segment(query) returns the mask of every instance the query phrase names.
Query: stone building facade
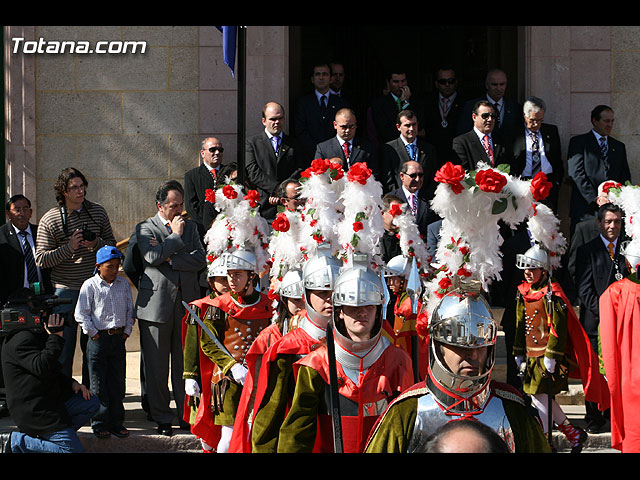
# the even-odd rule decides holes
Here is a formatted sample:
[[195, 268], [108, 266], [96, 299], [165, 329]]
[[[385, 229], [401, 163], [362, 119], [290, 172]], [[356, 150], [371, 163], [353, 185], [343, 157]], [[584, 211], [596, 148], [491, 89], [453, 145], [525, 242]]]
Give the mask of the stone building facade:
[[[117, 240], [127, 239], [136, 223], [155, 213], [154, 194], [159, 183], [170, 178], [182, 180], [185, 171], [199, 164], [199, 142], [209, 134], [222, 140], [227, 161], [236, 157], [237, 85], [228, 67], [223, 63], [222, 36], [214, 26], [112, 26], [87, 27], [4, 26], [5, 100], [5, 198], [18, 192], [27, 195], [34, 202], [34, 221], [55, 203], [53, 185], [62, 167], [77, 166], [89, 179], [88, 198], [107, 207]], [[626, 143], [633, 179], [640, 179], [640, 127], [640, 77], [637, 73], [640, 53], [640, 27], [624, 26], [518, 26], [519, 66], [522, 99], [530, 94], [544, 98], [549, 108], [545, 120], [559, 126], [565, 154], [570, 136], [590, 130], [589, 111], [598, 103], [610, 104], [617, 114], [613, 136]], [[289, 86], [290, 76], [289, 26], [262, 26], [247, 28], [246, 89], [247, 136], [261, 131], [260, 112], [266, 100], [280, 101], [290, 113]], [[145, 54], [23, 53], [20, 47], [36, 45], [39, 39], [96, 43], [105, 39], [111, 42], [146, 41]], [[20, 45], [13, 39], [24, 38]]]

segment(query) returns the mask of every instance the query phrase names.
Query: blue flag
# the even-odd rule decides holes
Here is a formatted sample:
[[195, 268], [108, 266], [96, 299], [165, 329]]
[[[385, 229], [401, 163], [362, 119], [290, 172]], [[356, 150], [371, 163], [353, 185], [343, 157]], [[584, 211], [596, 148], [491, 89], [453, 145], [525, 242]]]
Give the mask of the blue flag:
[[223, 34], [223, 45], [224, 63], [231, 69], [232, 75], [235, 79], [234, 67], [235, 69], [236, 46], [237, 26], [215, 26]]

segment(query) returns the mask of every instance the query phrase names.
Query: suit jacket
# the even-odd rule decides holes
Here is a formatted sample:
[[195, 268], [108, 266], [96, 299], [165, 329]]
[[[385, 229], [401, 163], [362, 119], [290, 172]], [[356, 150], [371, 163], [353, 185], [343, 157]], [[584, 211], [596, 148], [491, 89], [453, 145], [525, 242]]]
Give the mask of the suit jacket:
[[326, 140], [335, 135], [335, 131], [333, 124], [337, 111], [348, 106], [348, 102], [344, 98], [331, 94], [328, 95], [328, 101], [326, 111], [322, 112], [317, 98], [315, 92], [311, 93], [301, 97], [296, 104], [294, 129], [296, 138], [299, 142], [303, 159], [310, 162], [314, 153], [317, 144]]
[[[397, 116], [400, 110], [391, 93], [378, 97], [371, 105], [371, 115], [379, 144], [383, 144], [395, 139], [399, 136], [399, 132], [397, 128]], [[416, 114], [418, 119], [419, 129], [423, 127], [424, 105], [424, 101], [412, 95], [406, 108], [412, 111]]]
[[609, 285], [615, 282], [616, 264], [619, 272], [625, 277], [628, 273], [624, 259], [619, 253], [622, 238], [618, 238], [615, 254], [615, 262], [612, 262], [602, 239], [599, 236], [578, 248], [576, 260], [576, 280], [578, 288], [578, 294], [581, 302], [580, 315], [580, 320], [588, 336], [592, 338], [597, 338], [599, 321], [599, 298]]
[[[411, 160], [404, 143], [401, 138], [397, 138], [388, 142], [382, 147], [381, 162], [381, 181], [384, 191], [388, 192], [402, 186], [402, 182], [400, 178], [400, 173], [403, 163]], [[421, 164], [424, 172], [424, 179], [423, 186], [420, 191], [420, 196], [426, 200], [433, 198], [437, 184], [434, 179], [435, 174], [441, 165], [434, 146], [418, 137], [417, 144], [417, 162]]]
[[356, 137], [352, 140], [350, 159], [347, 165], [344, 152], [336, 135], [326, 141], [319, 143], [316, 147], [314, 158], [328, 159], [335, 158], [341, 158], [343, 161], [343, 169], [348, 172], [348, 164], [352, 164], [364, 161], [378, 179], [380, 172], [378, 162], [378, 156], [372, 144], [368, 141], [362, 138]]
[[465, 103], [459, 92], [451, 104], [445, 119], [447, 123], [443, 127], [440, 110], [439, 93], [437, 92], [426, 99], [424, 109], [424, 116], [425, 140], [433, 145], [436, 149], [438, 157], [442, 164], [452, 160], [452, 142], [454, 137], [457, 136], [457, 127], [463, 107]]
[[[542, 123], [540, 130], [540, 135], [544, 149], [545, 155], [553, 170], [552, 173], [547, 175], [548, 180], [554, 185], [545, 203], [556, 212], [557, 209], [557, 201], [559, 190], [564, 177], [564, 169], [561, 151], [561, 143], [557, 126], [550, 124]], [[526, 167], [527, 152], [526, 145], [526, 128], [523, 123], [513, 139], [513, 155], [514, 161], [510, 174], [521, 176]]]
[[[25, 261], [20, 238], [16, 234], [12, 224], [9, 221], [0, 227], [0, 305], [4, 305], [11, 293], [24, 287], [24, 275]], [[51, 283], [50, 274], [50, 269], [39, 269], [42, 277], [42, 286], [45, 293], [52, 294], [54, 290]], [[37, 232], [37, 225], [28, 224], [35, 243]]]
[[[522, 106], [517, 102], [504, 97], [502, 121], [499, 125], [497, 121], [493, 132], [499, 133], [505, 137], [512, 137], [518, 132], [519, 128], [522, 124], [522, 117], [523, 113]], [[486, 94], [485, 96], [470, 100], [464, 104], [457, 127], [457, 134], [460, 135], [467, 132], [473, 128], [473, 121], [472, 116], [473, 108], [478, 100], [487, 100]]]
[[245, 166], [248, 180], [255, 186], [260, 195], [261, 215], [267, 219], [275, 218], [276, 206], [269, 205], [269, 196], [273, 195], [281, 182], [289, 178], [296, 178], [307, 165], [301, 158], [299, 149], [295, 140], [287, 135], [283, 135], [277, 156], [269, 139], [264, 131], [247, 139], [246, 145]]
[[608, 141], [608, 170], [600, 153], [600, 147], [593, 132], [588, 133], [572, 137], [569, 142], [568, 155], [568, 175], [572, 179], [573, 185], [570, 203], [570, 216], [575, 220], [579, 219], [585, 214], [594, 214], [597, 209], [594, 202], [597, 197], [597, 190], [599, 185], [606, 180], [611, 180], [623, 183], [632, 180], [628, 164], [625, 144], [609, 136]]
[[184, 194], [185, 208], [191, 219], [199, 224], [206, 233], [218, 213], [213, 204], [205, 201], [205, 191], [208, 189], [215, 189], [217, 184], [206, 165], [203, 164], [190, 170], [185, 173], [184, 182]]
[[[458, 136], [453, 139], [452, 146], [452, 150], [454, 154], [455, 163], [462, 165], [465, 170], [474, 170], [479, 162], [484, 162], [491, 166], [491, 162], [475, 130], [472, 130], [466, 133]], [[493, 144], [494, 162], [495, 166], [502, 164], [508, 164], [513, 168], [513, 160], [512, 149], [509, 142], [502, 136], [497, 133], [492, 133], [491, 137]]]
[[[158, 214], [138, 224], [135, 231], [137, 244], [143, 261], [144, 270], [140, 278], [135, 308], [135, 317], [147, 321], [165, 323], [172, 320], [176, 298], [180, 288], [183, 301], [190, 302], [200, 297], [200, 290], [198, 272], [206, 267], [206, 256], [195, 222], [187, 220], [182, 236], [169, 232]], [[154, 237], [160, 244], [152, 247], [150, 242]], [[171, 264], [166, 260], [170, 258]]]
[[431, 256], [433, 261], [435, 262], [438, 245], [440, 238], [440, 229], [442, 225], [442, 219], [438, 219], [428, 225], [427, 232], [426, 242], [428, 251]]
[[[418, 196], [417, 213], [415, 220], [419, 231], [425, 242], [427, 237], [429, 223], [430, 224], [438, 220], [440, 218], [431, 209], [428, 203]], [[389, 193], [403, 200], [403, 202], [408, 203], [408, 200], [402, 188], [399, 188]]]

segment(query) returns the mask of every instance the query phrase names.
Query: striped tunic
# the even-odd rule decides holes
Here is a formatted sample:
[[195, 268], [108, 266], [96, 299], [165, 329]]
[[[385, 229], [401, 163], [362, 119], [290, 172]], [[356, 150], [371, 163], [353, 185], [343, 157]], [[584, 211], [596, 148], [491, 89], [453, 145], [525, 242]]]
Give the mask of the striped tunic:
[[[79, 290], [85, 280], [92, 276], [95, 268], [97, 250], [105, 245], [115, 245], [115, 240], [107, 213], [103, 207], [96, 203], [85, 201], [85, 205], [79, 212], [74, 210], [68, 212], [67, 219], [67, 234], [65, 234], [59, 207], [55, 207], [46, 212], [39, 221], [36, 244], [36, 262], [40, 268], [51, 268], [51, 281], [55, 287]], [[81, 245], [74, 253], [69, 244], [69, 239], [76, 229], [81, 229], [86, 222], [88, 229], [98, 235], [98, 242], [95, 248], [91, 250]]]

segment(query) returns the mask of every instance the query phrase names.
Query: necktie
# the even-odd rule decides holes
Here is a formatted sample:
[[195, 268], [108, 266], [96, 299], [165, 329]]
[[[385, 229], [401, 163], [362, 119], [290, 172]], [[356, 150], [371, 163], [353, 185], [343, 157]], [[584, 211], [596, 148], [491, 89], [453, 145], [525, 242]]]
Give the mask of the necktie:
[[483, 136], [483, 142], [485, 150], [488, 156], [491, 161], [491, 165], [494, 166], [494, 159], [492, 146], [488, 135]]
[[496, 102], [494, 105], [495, 110], [496, 110], [497, 117], [496, 121], [497, 119], [498, 128], [501, 124], [500, 115], [500, 111], [499, 104]]
[[277, 157], [278, 154], [280, 138], [276, 136], [274, 136], [271, 138], [273, 147]]
[[417, 214], [417, 203], [416, 194], [412, 194], [411, 197], [410, 204], [412, 215], [415, 217]]
[[172, 230], [170, 222], [167, 222], [166, 225], [166, 227], [169, 233], [172, 233]]
[[614, 258], [614, 247], [613, 243], [610, 242], [608, 245], [609, 255], [612, 261]]
[[541, 166], [539, 146], [537, 132], [531, 132], [532, 144], [532, 169], [531, 176], [534, 177], [540, 170]]
[[215, 169], [211, 169], [210, 172], [214, 180], [214, 182], [217, 178], [217, 169], [213, 168]]
[[349, 161], [350, 157], [350, 146], [349, 142], [344, 142], [343, 147], [345, 159], [347, 161], [347, 165], [350, 165]]
[[401, 99], [399, 98], [397, 98], [396, 101], [398, 108], [399, 111], [402, 111], [403, 103]]
[[322, 95], [320, 105], [322, 110], [325, 110], [327, 106], [327, 104], [326, 95]]
[[412, 144], [407, 144], [407, 149], [409, 156], [411, 160], [415, 160], [416, 152], [416, 145]]
[[445, 116], [448, 110], [448, 98], [443, 98], [442, 101], [442, 111]]
[[607, 157], [608, 151], [608, 147], [606, 137], [601, 137], [600, 140], [600, 145], [602, 158], [606, 159]]
[[27, 277], [30, 284], [34, 283], [39, 281], [37, 268], [31, 247], [27, 239], [27, 232], [23, 231], [18, 232], [22, 238], [22, 246], [26, 265], [27, 269]]

